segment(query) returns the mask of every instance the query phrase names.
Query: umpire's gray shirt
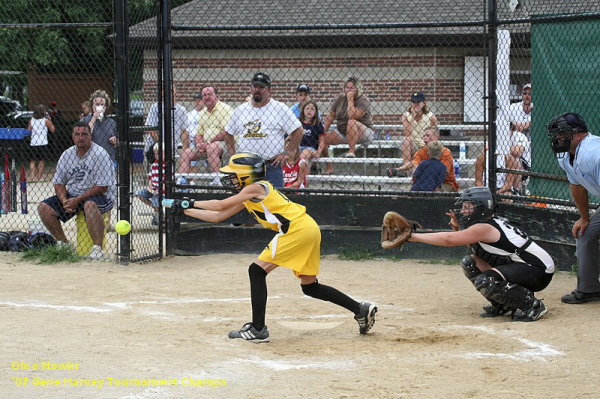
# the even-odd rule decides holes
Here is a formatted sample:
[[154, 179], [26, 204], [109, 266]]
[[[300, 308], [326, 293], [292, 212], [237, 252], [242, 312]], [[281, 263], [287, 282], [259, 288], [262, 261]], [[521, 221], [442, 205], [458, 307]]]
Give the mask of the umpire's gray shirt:
[[64, 151], [58, 162], [56, 172], [53, 179], [53, 184], [58, 184], [65, 185], [67, 189], [67, 193], [72, 196], [78, 196], [86, 192], [94, 186], [108, 186], [108, 190], [105, 195], [114, 202], [116, 199], [116, 185], [115, 172], [112, 160], [106, 151], [99, 145], [92, 143], [91, 148], [81, 157], [78, 156], [76, 146], [73, 146]]

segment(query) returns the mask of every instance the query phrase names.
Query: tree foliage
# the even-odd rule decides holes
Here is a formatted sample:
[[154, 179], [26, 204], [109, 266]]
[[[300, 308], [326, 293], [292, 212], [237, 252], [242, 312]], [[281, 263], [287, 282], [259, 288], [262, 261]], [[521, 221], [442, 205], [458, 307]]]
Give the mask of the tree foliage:
[[[42, 73], [96, 73], [111, 70], [114, 63], [112, 36], [113, 32], [113, 2], [109, 0], [97, 1], [67, 0], [0, 0], [0, 24], [15, 24], [11, 26], [0, 27], [0, 70], [22, 71], [26, 73], [35, 67]], [[143, 21], [154, 16], [159, 5], [159, 0], [127, 0], [130, 26]], [[67, 23], [103, 23], [109, 25], [102, 27], [65, 28], [56, 26], [40, 28], [28, 27], [24, 24], [65, 24]], [[181, 0], [174, 0], [172, 8], [186, 2]]]

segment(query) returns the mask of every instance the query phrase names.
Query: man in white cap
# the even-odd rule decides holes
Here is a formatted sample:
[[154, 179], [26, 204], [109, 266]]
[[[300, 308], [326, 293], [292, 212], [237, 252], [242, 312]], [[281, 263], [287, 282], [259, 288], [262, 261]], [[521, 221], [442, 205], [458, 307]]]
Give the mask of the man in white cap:
[[[299, 146], [304, 130], [299, 120], [289, 107], [271, 97], [272, 90], [271, 86], [272, 82], [269, 75], [259, 71], [253, 76], [250, 87], [251, 99], [237, 107], [233, 112], [225, 128], [224, 141], [231, 156], [236, 152], [250, 152], [258, 155], [266, 161], [266, 179], [275, 187], [284, 187], [282, 164], [291, 151]], [[291, 136], [286, 145], [286, 135]]]

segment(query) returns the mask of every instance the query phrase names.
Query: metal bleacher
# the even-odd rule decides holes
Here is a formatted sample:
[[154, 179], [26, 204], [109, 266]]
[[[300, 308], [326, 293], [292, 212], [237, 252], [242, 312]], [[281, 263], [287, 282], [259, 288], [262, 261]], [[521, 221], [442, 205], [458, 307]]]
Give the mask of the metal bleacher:
[[[357, 145], [355, 158], [345, 158], [344, 155], [348, 150], [348, 145], [331, 145], [329, 155], [313, 160], [313, 167], [311, 173], [307, 178], [308, 182], [308, 188], [323, 189], [390, 191], [409, 191], [412, 184], [411, 177], [386, 177], [386, 169], [404, 164], [401, 155], [401, 146], [403, 137], [401, 134], [392, 136], [388, 139], [376, 139], [367, 146]], [[469, 187], [474, 185], [474, 172], [476, 159], [483, 148], [484, 142], [479, 135], [474, 141], [465, 133], [470, 131], [480, 132], [484, 131], [484, 125], [440, 125], [440, 131], [457, 131], [461, 133], [455, 138], [445, 136], [440, 140], [444, 146], [450, 149], [459, 166], [459, 175], [457, 181], [461, 189]], [[199, 173], [188, 173], [184, 175], [196, 185], [208, 185], [217, 175], [213, 173], [207, 173], [200, 170]], [[376, 125], [375, 130], [380, 131], [393, 130], [396, 135], [402, 131], [402, 125]], [[333, 163], [335, 174], [329, 175], [321, 174], [327, 162]]]

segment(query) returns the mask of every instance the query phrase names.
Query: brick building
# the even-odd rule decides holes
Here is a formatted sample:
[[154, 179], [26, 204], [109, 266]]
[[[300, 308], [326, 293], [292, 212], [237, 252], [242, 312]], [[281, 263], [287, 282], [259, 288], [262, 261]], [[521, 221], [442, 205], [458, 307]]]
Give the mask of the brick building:
[[[295, 102], [295, 88], [300, 83], [309, 83], [313, 97], [324, 114], [349, 75], [357, 77], [362, 81], [365, 93], [371, 100], [375, 124], [400, 124], [400, 116], [408, 107], [410, 93], [419, 90], [427, 94], [427, 102], [441, 124], [461, 124], [483, 122], [486, 44], [482, 21], [487, 18], [486, 2], [478, 1], [423, 0], [417, 3], [405, 4], [391, 0], [372, 2], [358, 2], [327, 0], [316, 2], [301, 2], [288, 0], [255, 2], [226, 0], [216, 4], [195, 0], [172, 10], [172, 38], [173, 80], [178, 89], [176, 100], [190, 108], [192, 94], [205, 84], [212, 84], [219, 88], [222, 100], [236, 106], [249, 94], [248, 84], [253, 73], [260, 71], [270, 74], [273, 80], [273, 97], [290, 105]], [[156, 98], [156, 20], [152, 19], [131, 27], [132, 46], [144, 47], [144, 98], [147, 108]], [[530, 81], [529, 26], [524, 24], [507, 26], [511, 33], [511, 92], [514, 101], [518, 98], [518, 88]], [[508, 8], [508, 2], [498, 1], [499, 18], [517, 18], [544, 11], [549, 2], [522, 1], [522, 7], [513, 13]]]

